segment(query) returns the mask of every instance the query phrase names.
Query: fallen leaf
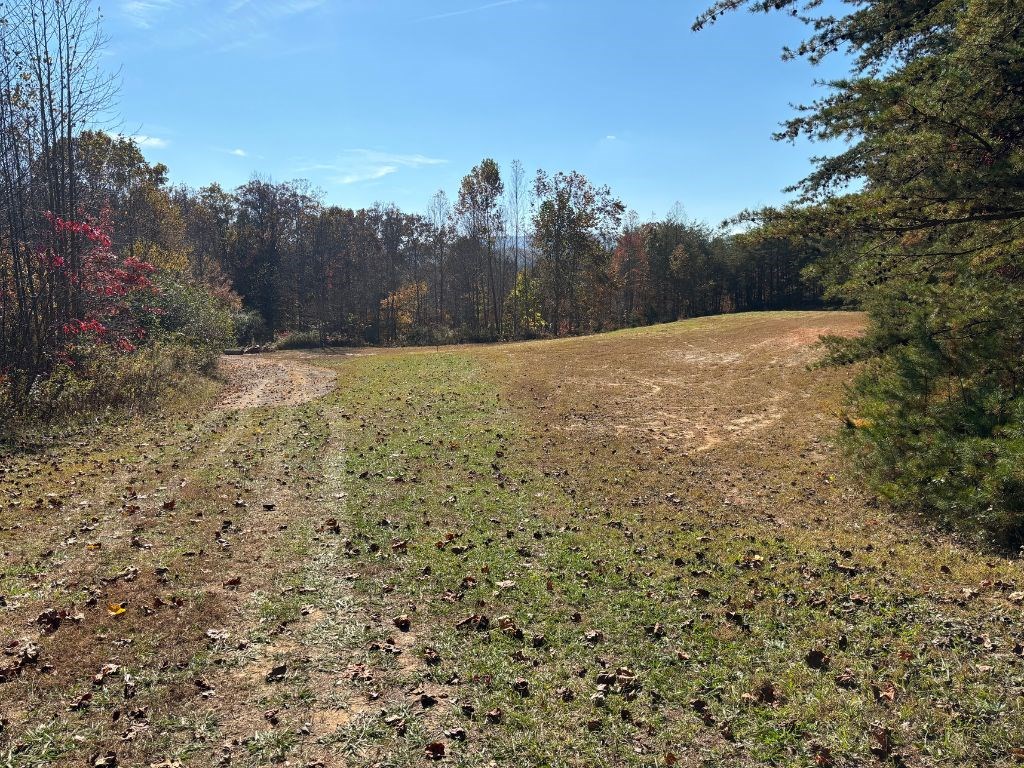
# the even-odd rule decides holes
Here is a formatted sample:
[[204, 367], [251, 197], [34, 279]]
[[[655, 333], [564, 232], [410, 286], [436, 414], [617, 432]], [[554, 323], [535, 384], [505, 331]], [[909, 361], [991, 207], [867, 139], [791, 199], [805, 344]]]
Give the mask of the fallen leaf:
[[821, 768], [831, 768], [834, 764], [834, 759], [830, 750], [826, 746], [816, 744], [812, 746], [812, 753], [814, 757], [815, 765]]
[[847, 668], [836, 677], [836, 683], [840, 688], [849, 689], [855, 689], [858, 685], [856, 678], [853, 672], [850, 668]]
[[810, 650], [805, 657], [806, 664], [813, 669], [822, 669], [826, 667], [829, 661], [829, 657], [821, 650], [816, 648]]
[[108, 677], [118, 674], [120, 671], [120, 665], [109, 663], [102, 666], [100, 670], [93, 678], [93, 685], [102, 685]]
[[833, 560], [832, 566], [835, 570], [848, 576], [854, 576], [861, 573], [861, 568], [855, 564], [842, 562], [837, 560]]
[[872, 691], [876, 700], [881, 702], [894, 703], [896, 696], [896, 687], [891, 681], [887, 681], [879, 685], [872, 685]]
[[892, 753], [892, 738], [890, 730], [882, 724], [876, 722], [871, 725], [869, 732], [871, 739], [870, 753], [881, 759], [886, 759], [890, 757]]
[[660, 623], [655, 623], [644, 628], [645, 633], [655, 638], [661, 638], [665, 636], [666, 632], [664, 625]]
[[437, 760], [441, 760], [445, 755], [445, 744], [442, 742], [431, 742], [425, 746], [425, 754], [428, 759]]
[[772, 681], [764, 680], [752, 693], [744, 694], [742, 698], [761, 704], [772, 705], [780, 702], [781, 696]]
[[479, 631], [486, 631], [490, 625], [490, 621], [488, 617], [484, 615], [474, 614], [456, 623], [456, 628], [470, 628]]
[[282, 664], [272, 668], [266, 675], [266, 682], [274, 682], [283, 680], [288, 670], [287, 664]]
[[83, 694], [74, 702], [69, 707], [69, 711], [77, 711], [82, 710], [88, 707], [92, 700], [93, 695], [90, 691]]
[[55, 632], [61, 625], [64, 620], [68, 618], [68, 611], [63, 609], [49, 608], [41, 612], [37, 617], [35, 621], [41, 627], [44, 634], [49, 634]]
[[497, 622], [499, 627], [504, 634], [515, 639], [520, 640], [524, 639], [524, 634], [522, 630], [509, 615], [505, 615], [497, 618]]

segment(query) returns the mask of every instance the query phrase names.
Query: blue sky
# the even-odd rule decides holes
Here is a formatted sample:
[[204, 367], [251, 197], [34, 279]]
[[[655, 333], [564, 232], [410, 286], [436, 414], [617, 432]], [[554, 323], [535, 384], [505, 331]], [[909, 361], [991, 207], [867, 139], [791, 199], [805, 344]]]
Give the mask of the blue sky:
[[783, 44], [794, 44], [804, 32], [799, 22], [780, 15], [733, 14], [699, 34], [689, 27], [705, 3], [667, 0], [139, 0], [112, 0], [102, 5], [111, 68], [120, 67], [122, 83], [118, 106], [122, 133], [137, 135], [148, 160], [167, 163], [172, 182], [200, 186], [215, 180], [231, 189], [257, 173], [280, 181], [304, 177], [323, 191], [328, 202], [351, 207], [391, 201], [410, 211], [422, 211], [438, 187], [454, 195], [461, 177], [483, 157], [494, 157], [504, 169], [513, 158], [520, 159], [531, 177], [534, 170], [579, 170], [614, 193], [643, 217], [664, 215], [679, 201], [690, 216], [716, 222], [744, 208], [784, 201], [783, 187], [803, 176], [819, 147], [772, 142], [770, 135], [796, 104], [821, 93], [812, 81], [838, 75], [840, 62], [823, 67], [779, 60]]

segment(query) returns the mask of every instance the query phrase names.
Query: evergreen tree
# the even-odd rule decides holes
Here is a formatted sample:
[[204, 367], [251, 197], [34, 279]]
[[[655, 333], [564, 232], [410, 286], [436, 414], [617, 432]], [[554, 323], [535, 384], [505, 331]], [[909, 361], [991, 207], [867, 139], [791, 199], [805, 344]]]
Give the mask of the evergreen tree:
[[852, 445], [881, 491], [906, 506], [1018, 539], [1024, 531], [1024, 171], [1024, 11], [1019, 0], [876, 0], [851, 4], [847, 15], [815, 16], [820, 3], [791, 0], [721, 0], [696, 21], [695, 29], [716, 20], [721, 13], [743, 7], [756, 11], [787, 10], [807, 21], [813, 33], [787, 56], [803, 56], [815, 63], [835, 53], [852, 55], [849, 77], [832, 82], [826, 96], [800, 109], [778, 137], [846, 141], [844, 152], [818, 160], [815, 170], [796, 187], [800, 203], [788, 211], [792, 228], [845, 245], [831, 253], [814, 272], [825, 280], [832, 295], [858, 304], [868, 311], [869, 325], [863, 339], [833, 342], [833, 360], [865, 362], [853, 390], [852, 414], [847, 421]]

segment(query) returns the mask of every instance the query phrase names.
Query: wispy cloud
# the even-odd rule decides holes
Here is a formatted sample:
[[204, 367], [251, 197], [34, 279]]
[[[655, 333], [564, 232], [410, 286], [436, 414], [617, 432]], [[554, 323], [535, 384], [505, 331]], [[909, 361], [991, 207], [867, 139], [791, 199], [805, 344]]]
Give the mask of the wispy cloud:
[[[326, 7], [329, 0], [235, 0], [231, 2], [211, 3], [206, 0], [122, 0], [117, 7], [127, 20], [140, 29], [149, 30], [160, 27], [163, 34], [155, 42], [161, 46], [175, 48], [203, 45], [222, 53], [268, 41], [277, 32], [276, 25], [292, 17]], [[176, 11], [184, 22], [167, 29], [166, 18], [171, 11]]]
[[420, 18], [419, 21], [425, 21], [436, 20], [460, 16], [474, 13], [502, 6], [517, 4], [525, 0], [496, 0], [496, 1], [477, 6], [432, 15]]
[[326, 0], [285, 0], [272, 3], [268, 5], [273, 15], [282, 16], [288, 16], [302, 13], [319, 8], [325, 4]]
[[366, 181], [376, 180], [395, 173], [399, 170], [398, 166], [390, 165], [381, 165], [367, 170], [354, 172], [339, 176], [334, 179], [337, 183], [346, 185]]
[[226, 13], [231, 16], [246, 14], [264, 18], [277, 18], [291, 16], [313, 10], [325, 5], [328, 0], [236, 0], [226, 6]]
[[445, 164], [447, 160], [419, 154], [392, 153], [366, 149], [350, 149], [344, 151], [335, 162], [309, 165], [299, 169], [302, 172], [317, 171], [326, 172], [334, 183], [346, 185], [375, 180], [394, 174], [405, 168], [412, 169]]
[[168, 147], [169, 141], [165, 139], [141, 134], [126, 137], [133, 140], [140, 148], [150, 148], [161, 149]]
[[244, 149], [238, 148], [234, 148], [236, 149], [229, 150], [228, 153], [234, 156], [243, 158], [247, 157], [247, 153]]
[[120, 4], [120, 10], [132, 23], [141, 28], [150, 29], [159, 15], [178, 6], [178, 0], [127, 0]]

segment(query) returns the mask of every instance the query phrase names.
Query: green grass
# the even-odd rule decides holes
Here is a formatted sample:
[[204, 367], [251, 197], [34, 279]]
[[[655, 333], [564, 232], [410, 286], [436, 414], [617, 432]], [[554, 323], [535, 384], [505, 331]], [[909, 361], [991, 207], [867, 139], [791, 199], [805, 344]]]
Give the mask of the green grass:
[[[473, 734], [465, 746], [451, 742], [447, 748], [467, 761], [485, 743], [487, 756], [505, 764], [650, 765], [697, 742], [709, 760], [812, 765], [822, 745], [834, 754], [869, 760], [871, 725], [892, 722], [894, 742], [932, 761], [995, 760], [1021, 724], [1019, 707], [995, 704], [990, 679], [979, 679], [963, 657], [1002, 665], [1020, 681], [1015, 657], [985, 654], [963, 640], [947, 653], [929, 644], [944, 622], [919, 598], [902, 592], [891, 577], [868, 570], [851, 577], [832, 568], [834, 548], [807, 551], [765, 530], [727, 536], [673, 509], [671, 520], [597, 491], [601, 476], [579, 476], [574, 461], [530, 440], [499, 398], [484, 366], [470, 355], [446, 354], [370, 359], [350, 364], [335, 412], [359, 412], [366, 420], [360, 429], [337, 424], [347, 438], [344, 473], [352, 481], [344, 509], [354, 550], [349, 560], [365, 577], [354, 583], [367, 613], [390, 635], [389, 618], [403, 612], [412, 615], [413, 656], [435, 647], [444, 661], [413, 676], [389, 670], [388, 659], [367, 656], [397, 692], [410, 683], [428, 683], [445, 702], [424, 739], [443, 739], [443, 730], [461, 726]], [[596, 706], [597, 676], [624, 667], [635, 672], [641, 690], [624, 697], [613, 692]], [[491, 618], [489, 632], [457, 630], [454, 623], [476, 612]], [[779, 700], [769, 706], [744, 699], [764, 681], [772, 681]], [[803, 656], [818, 646], [832, 656], [827, 672], [809, 668]], [[554, 460], [566, 462], [571, 485], [540, 469]], [[509, 637], [495, 625], [499, 616], [510, 616], [525, 638]], [[895, 685], [897, 701], [876, 700], [871, 685]], [[839, 688], [835, 676], [850, 667], [857, 688]], [[503, 723], [488, 725], [483, 714], [496, 708], [504, 711]], [[525, 699], [512, 689], [516, 678], [528, 680], [530, 695]], [[693, 709], [702, 700], [715, 723], [709, 725]], [[941, 705], [955, 691], [957, 717]], [[392, 542], [408, 539], [406, 554], [392, 553]], [[589, 629], [604, 634], [596, 646], [584, 640]], [[472, 719], [459, 711], [465, 701], [476, 707]], [[963, 700], [974, 702], [981, 711], [965, 715]], [[729, 621], [726, 612], [743, 614], [743, 627]], [[664, 628], [660, 638], [644, 630], [657, 624]], [[575, 695], [568, 703], [556, 692], [565, 688]], [[543, 647], [534, 648], [532, 636], [544, 636]], [[512, 590], [496, 587], [505, 580], [515, 580]], [[367, 765], [384, 753], [370, 750]], [[435, 545], [455, 534], [444, 550]]]
[[[189, 426], [170, 427], [157, 456], [137, 460], [132, 472], [154, 487], [166, 483], [171, 464], [190, 482], [176, 522], [162, 519], [144, 534], [161, 545], [133, 557], [172, 568], [189, 610], [210, 612], [182, 668], [161, 671], [155, 661], [168, 652], [167, 637], [136, 635], [148, 695], [186, 688], [199, 675], [215, 687], [215, 696], [164, 705], [136, 755], [212, 764], [227, 741], [234, 767], [292, 764], [422, 766], [427, 744], [444, 742], [447, 763], [468, 766], [780, 765], [1011, 765], [1024, 733], [1020, 606], [1006, 597], [1024, 582], [1019, 563], [974, 550], [899, 518], [859, 494], [815, 418], [841, 382], [798, 368], [777, 367], [791, 392], [816, 391], [773, 427], [701, 452], [681, 452], [627, 427], [646, 410], [603, 412], [609, 397], [592, 388], [633, 374], [669, 387], [658, 361], [680, 347], [697, 355], [703, 333], [747, 333], [741, 317], [566, 342], [322, 359], [340, 375], [335, 393], [305, 406], [211, 415]], [[71, 736], [84, 733], [88, 747], [108, 743], [110, 700], [41, 735], [26, 729], [15, 738], [36, 758], [86, 752]], [[657, 394], [663, 420], [702, 411], [708, 398], [695, 378], [690, 390]], [[728, 426], [762, 385], [756, 376], [735, 389], [736, 404], [723, 377], [718, 405]], [[207, 543], [224, 516], [236, 521], [235, 554], [182, 555]], [[25, 593], [47, 571], [19, 566], [5, 575], [6, 594]], [[201, 636], [206, 626], [230, 627], [232, 640], [213, 648]], [[222, 597], [221, 580], [241, 573], [240, 592]], [[489, 617], [486, 630], [456, 626], [473, 614]], [[128, 554], [113, 547], [104, 568], [120, 567]], [[283, 662], [286, 679], [267, 683], [265, 672]], [[824, 669], [807, 664], [812, 649], [830, 657]], [[401, 614], [411, 619], [407, 634], [391, 621]], [[631, 354], [625, 373], [606, 367]], [[272, 515], [259, 510], [268, 497], [278, 500]], [[883, 730], [892, 748], [878, 751]], [[203, 524], [181, 528], [194, 514]]]

